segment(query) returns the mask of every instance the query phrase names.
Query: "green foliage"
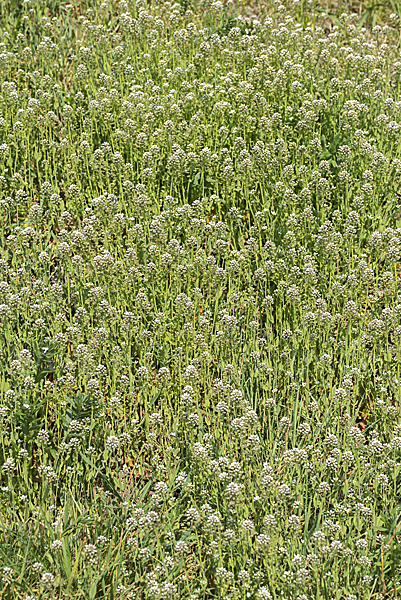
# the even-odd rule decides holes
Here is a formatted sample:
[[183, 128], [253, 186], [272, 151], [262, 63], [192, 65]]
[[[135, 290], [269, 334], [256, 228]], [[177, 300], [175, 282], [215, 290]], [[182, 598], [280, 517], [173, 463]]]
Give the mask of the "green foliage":
[[398, 6], [386, 26], [375, 23], [376, 3], [358, 16], [338, 12], [330, 22], [314, 2], [267, 3], [244, 8], [215, 1], [88, 3], [25, 0], [0, 4], [0, 595], [2, 600], [148, 599], [363, 600], [397, 598], [401, 589], [400, 534], [401, 437], [400, 398], [401, 117]]

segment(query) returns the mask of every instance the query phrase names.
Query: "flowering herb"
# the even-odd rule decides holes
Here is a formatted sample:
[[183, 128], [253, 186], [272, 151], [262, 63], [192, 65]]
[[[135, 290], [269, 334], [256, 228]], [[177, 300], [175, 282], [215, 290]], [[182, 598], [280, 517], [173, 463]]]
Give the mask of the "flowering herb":
[[66, 4], [26, 0], [0, 5], [0, 529], [0, 594], [3, 600], [143, 599], [362, 600], [397, 597], [401, 588], [399, 510], [401, 451], [400, 385], [401, 319], [400, 277], [401, 251], [401, 118], [399, 42], [396, 18], [369, 31], [355, 14], [342, 14], [335, 25], [311, 3], [295, 0], [257, 5], [252, 16], [247, 8], [210, 0], [177, 3], [139, 0]]

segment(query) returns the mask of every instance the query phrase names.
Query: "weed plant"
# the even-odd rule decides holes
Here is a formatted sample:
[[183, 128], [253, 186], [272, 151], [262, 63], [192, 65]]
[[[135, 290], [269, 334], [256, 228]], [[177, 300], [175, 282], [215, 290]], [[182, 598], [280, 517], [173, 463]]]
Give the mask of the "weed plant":
[[355, 16], [343, 14], [332, 28], [312, 4], [298, 0], [257, 5], [251, 17], [229, 2], [78, 2], [74, 4], [26, 0], [0, 5], [0, 255], [0, 595], [2, 600], [146, 599], [367, 600], [399, 597], [401, 586], [401, 418], [400, 414], [401, 288], [401, 146], [400, 51], [398, 22], [368, 30]]

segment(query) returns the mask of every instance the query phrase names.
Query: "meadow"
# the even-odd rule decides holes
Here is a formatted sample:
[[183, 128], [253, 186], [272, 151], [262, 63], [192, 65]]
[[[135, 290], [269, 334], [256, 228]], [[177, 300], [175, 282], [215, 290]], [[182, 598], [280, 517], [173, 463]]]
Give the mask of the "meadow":
[[330, 15], [313, 0], [276, 0], [244, 6], [231, 0], [109, 1], [3, 0], [0, 9], [0, 600], [380, 600], [401, 598], [401, 176], [400, 19], [396, 11], [380, 24], [365, 12]]

